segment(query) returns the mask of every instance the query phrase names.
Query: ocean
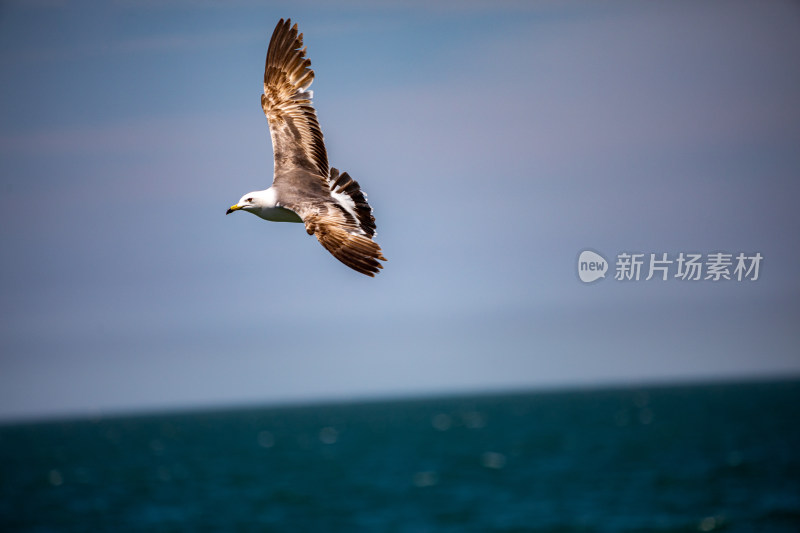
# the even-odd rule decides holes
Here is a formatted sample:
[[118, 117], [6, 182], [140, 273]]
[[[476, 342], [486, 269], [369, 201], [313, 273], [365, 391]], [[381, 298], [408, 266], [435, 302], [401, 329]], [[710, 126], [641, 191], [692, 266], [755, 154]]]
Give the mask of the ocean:
[[800, 381], [600, 389], [255, 408], [0, 425], [0, 530], [5, 532], [138, 531], [435, 532], [674, 532], [683, 531], [800, 532]]

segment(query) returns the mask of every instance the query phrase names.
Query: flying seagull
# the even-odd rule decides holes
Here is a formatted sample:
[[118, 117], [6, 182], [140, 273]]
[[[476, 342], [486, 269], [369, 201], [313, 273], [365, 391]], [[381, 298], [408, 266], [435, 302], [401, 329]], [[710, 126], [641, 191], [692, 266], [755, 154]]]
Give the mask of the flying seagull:
[[227, 210], [227, 214], [240, 210], [248, 211], [268, 221], [304, 223], [308, 234], [315, 235], [321, 244], [335, 257], [349, 267], [365, 275], [374, 276], [383, 266], [379, 261], [386, 261], [379, 246], [373, 239], [377, 231], [371, 208], [358, 183], [347, 174], [329, 166], [323, 137], [312, 102], [313, 93], [308, 89], [314, 78], [310, 60], [306, 58], [302, 34], [298, 34], [297, 25], [291, 26], [291, 19], [281, 19], [274, 30], [267, 52], [264, 79], [264, 92], [261, 96], [262, 108], [268, 120], [274, 153], [274, 174], [272, 186], [264, 190], [247, 193], [234, 205]]

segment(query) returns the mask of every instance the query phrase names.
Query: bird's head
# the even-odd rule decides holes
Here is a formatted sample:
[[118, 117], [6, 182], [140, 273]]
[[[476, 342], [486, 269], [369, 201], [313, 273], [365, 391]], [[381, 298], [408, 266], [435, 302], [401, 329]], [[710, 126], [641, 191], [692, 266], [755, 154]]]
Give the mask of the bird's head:
[[227, 214], [240, 210], [244, 210], [258, 215], [264, 209], [272, 208], [276, 206], [276, 193], [271, 187], [265, 190], [251, 192], [246, 194], [234, 205], [229, 208], [226, 213]]
[[256, 210], [261, 206], [261, 200], [260, 195], [261, 191], [257, 191], [255, 192], [247, 193], [235, 204], [227, 210], [226, 215], [239, 210], [251, 211]]

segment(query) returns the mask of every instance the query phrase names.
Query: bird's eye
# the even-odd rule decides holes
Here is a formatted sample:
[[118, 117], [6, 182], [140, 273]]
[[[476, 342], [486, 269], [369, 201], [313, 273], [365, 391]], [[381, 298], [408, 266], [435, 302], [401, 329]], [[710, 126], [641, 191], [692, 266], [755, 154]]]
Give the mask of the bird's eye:
[[250, 199], [249, 197], [246, 201], [249, 203], [252, 203], [253, 199], [251, 196]]

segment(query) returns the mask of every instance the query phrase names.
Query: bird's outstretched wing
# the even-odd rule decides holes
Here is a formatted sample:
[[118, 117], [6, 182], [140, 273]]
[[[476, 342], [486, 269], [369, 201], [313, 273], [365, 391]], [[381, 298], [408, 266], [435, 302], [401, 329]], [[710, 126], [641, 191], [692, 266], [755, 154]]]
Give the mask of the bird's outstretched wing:
[[303, 220], [307, 233], [315, 235], [321, 244], [335, 257], [349, 267], [361, 273], [372, 277], [384, 267], [379, 261], [386, 261], [380, 246], [364, 233], [355, 217], [339, 204], [332, 199], [330, 201], [309, 203], [293, 207]]
[[276, 184], [286, 172], [301, 168], [310, 172], [319, 179], [315, 186], [327, 188], [327, 181], [329, 173], [328, 160], [322, 133], [311, 101], [313, 93], [308, 89], [314, 78], [314, 72], [310, 68], [311, 61], [306, 58], [302, 34], [298, 34], [297, 25], [291, 26], [291, 19], [281, 19], [274, 30], [267, 52], [264, 79], [264, 93], [261, 98], [262, 108], [268, 120], [274, 152]]

